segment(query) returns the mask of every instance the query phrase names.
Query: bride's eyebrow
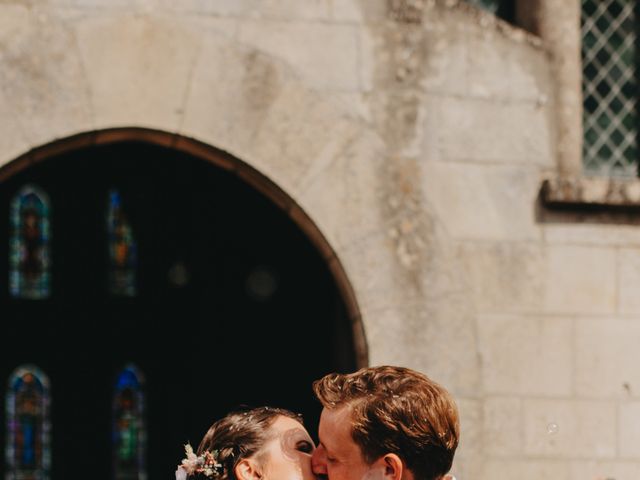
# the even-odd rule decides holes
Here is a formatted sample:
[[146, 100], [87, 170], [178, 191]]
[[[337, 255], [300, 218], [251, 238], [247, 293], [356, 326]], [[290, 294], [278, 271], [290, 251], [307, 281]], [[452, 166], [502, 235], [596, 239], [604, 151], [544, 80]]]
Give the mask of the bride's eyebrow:
[[304, 439], [304, 440], [313, 441], [309, 435], [305, 430], [297, 428], [290, 428], [292, 429], [285, 430], [278, 433], [278, 437], [283, 438], [294, 438], [296, 441]]

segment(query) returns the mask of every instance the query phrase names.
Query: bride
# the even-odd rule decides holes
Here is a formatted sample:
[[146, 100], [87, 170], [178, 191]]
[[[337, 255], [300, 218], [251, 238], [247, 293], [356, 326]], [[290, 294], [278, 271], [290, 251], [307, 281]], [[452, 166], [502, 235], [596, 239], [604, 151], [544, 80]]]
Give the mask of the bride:
[[311, 469], [311, 455], [315, 448], [314, 442], [303, 425], [301, 417], [288, 410], [270, 407], [261, 407], [250, 410], [231, 412], [210, 427], [195, 453], [190, 445], [185, 446], [186, 456], [176, 470], [176, 480], [185, 480], [202, 476], [215, 480], [317, 480]]

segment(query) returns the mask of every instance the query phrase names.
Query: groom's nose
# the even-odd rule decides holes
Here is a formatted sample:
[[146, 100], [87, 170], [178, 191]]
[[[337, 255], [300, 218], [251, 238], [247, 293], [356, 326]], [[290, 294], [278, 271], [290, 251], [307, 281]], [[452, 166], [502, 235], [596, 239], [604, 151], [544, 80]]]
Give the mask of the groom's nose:
[[319, 475], [327, 475], [326, 462], [326, 450], [321, 443], [314, 451], [311, 458], [312, 469], [314, 474]]

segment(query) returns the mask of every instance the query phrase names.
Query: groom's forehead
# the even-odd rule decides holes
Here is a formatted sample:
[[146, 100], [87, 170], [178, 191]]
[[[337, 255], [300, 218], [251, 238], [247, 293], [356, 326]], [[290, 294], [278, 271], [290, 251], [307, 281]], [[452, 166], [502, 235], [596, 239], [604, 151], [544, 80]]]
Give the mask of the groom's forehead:
[[351, 438], [351, 411], [347, 406], [333, 409], [324, 409], [321, 415], [319, 426], [319, 434], [320, 440], [326, 447], [341, 441]]
[[321, 417], [321, 422], [324, 416], [326, 421], [332, 423], [341, 424], [345, 423], [350, 426], [352, 414], [352, 410], [348, 404], [344, 404], [330, 409], [325, 407], [322, 412]]

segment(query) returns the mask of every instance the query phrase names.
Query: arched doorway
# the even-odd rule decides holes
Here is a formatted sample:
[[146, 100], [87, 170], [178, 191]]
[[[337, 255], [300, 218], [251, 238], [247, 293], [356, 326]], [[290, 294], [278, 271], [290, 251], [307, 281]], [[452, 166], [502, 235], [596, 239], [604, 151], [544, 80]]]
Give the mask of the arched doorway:
[[[70, 480], [90, 475], [99, 479], [114, 479], [114, 434], [119, 375], [132, 364], [143, 377], [146, 468], [150, 480], [172, 474], [186, 440], [196, 444], [212, 421], [237, 404], [285, 406], [303, 412], [311, 430], [315, 429], [319, 410], [310, 390], [311, 381], [328, 371], [351, 370], [362, 364], [363, 351], [357, 329], [357, 312], [344, 278], [335, 280], [336, 260], [310, 241], [282, 202], [272, 201], [242, 178], [257, 175], [248, 168], [237, 169], [237, 161], [188, 140], [155, 132], [122, 130], [102, 137], [91, 133], [18, 159], [12, 173], [5, 169], [0, 186], [0, 269], [0, 299], [2, 303], [2, 335], [7, 346], [0, 354], [0, 379], [8, 379], [20, 365], [35, 365], [48, 376], [51, 401], [51, 478]], [[12, 290], [10, 251], [15, 232], [9, 212], [26, 185], [45, 193], [49, 203], [50, 286], [43, 298], [22, 298]], [[3, 400], [10, 392], [6, 380], [2, 380]], [[7, 412], [2, 408], [2, 427], [7, 428]], [[6, 451], [8, 435], [0, 437]], [[116, 258], [127, 250], [126, 261]]]

